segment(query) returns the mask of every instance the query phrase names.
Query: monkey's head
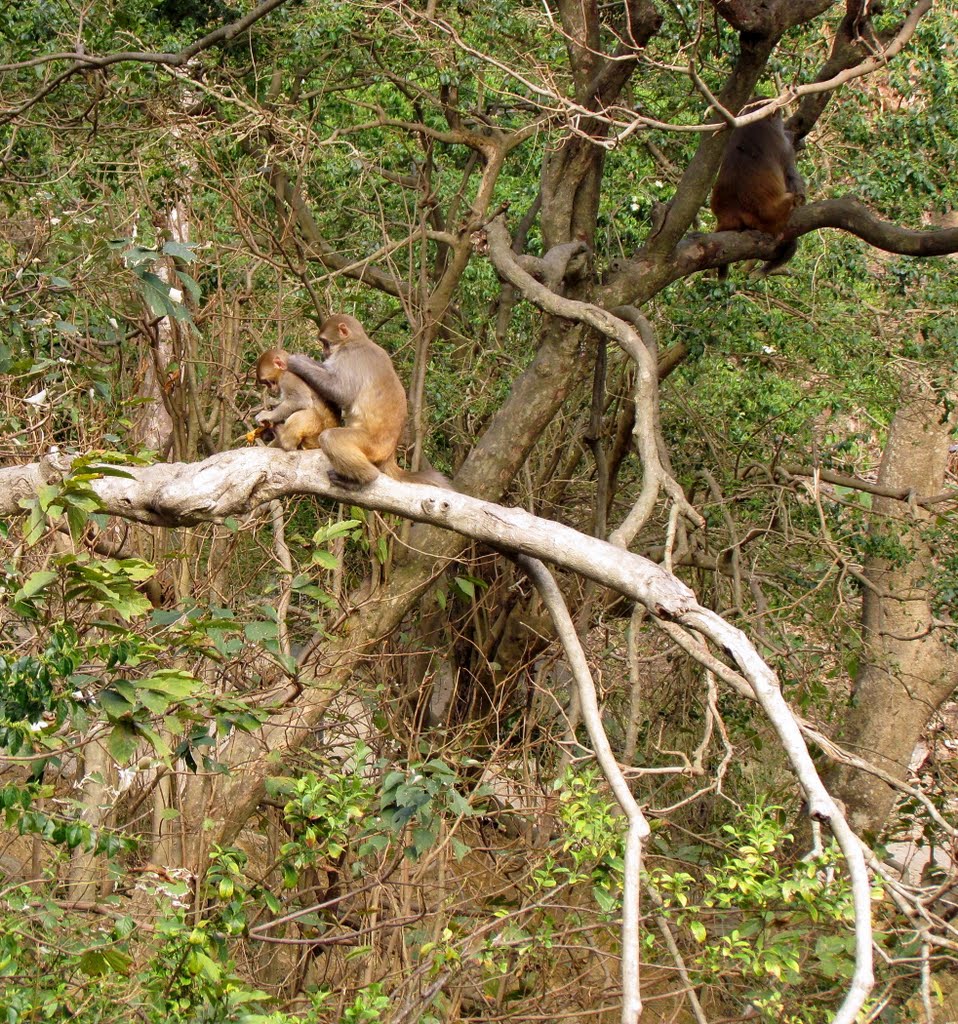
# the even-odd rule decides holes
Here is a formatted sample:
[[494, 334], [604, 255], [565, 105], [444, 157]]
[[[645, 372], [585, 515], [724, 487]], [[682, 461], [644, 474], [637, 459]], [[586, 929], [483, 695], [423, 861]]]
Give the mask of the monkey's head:
[[324, 353], [327, 357], [336, 348], [352, 340], [367, 337], [362, 325], [355, 317], [345, 314], [333, 314], [324, 321], [319, 330], [319, 339], [323, 347]]
[[274, 392], [278, 390], [280, 376], [287, 371], [287, 354], [281, 350], [269, 349], [262, 353], [256, 364], [256, 380], [258, 385], [265, 386]]

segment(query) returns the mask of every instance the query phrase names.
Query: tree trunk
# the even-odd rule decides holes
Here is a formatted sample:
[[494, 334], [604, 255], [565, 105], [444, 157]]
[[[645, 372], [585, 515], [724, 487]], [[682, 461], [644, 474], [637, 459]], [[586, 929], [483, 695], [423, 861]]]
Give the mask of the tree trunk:
[[[905, 778], [915, 746], [929, 719], [958, 683], [958, 655], [935, 626], [932, 606], [936, 550], [932, 533], [934, 513], [908, 502], [879, 496], [874, 502], [875, 519], [870, 534], [872, 552], [863, 567], [869, 585], [864, 593], [862, 614], [863, 652], [854, 683], [853, 702], [840, 737], [844, 746], [897, 778]], [[899, 407], [891, 425], [879, 473], [880, 484], [911, 490], [917, 498], [942, 492], [955, 414], [928, 382], [910, 372], [903, 383]], [[860, 833], [878, 833], [886, 823], [895, 804], [896, 792], [881, 779], [843, 765], [833, 773], [830, 790], [846, 804], [851, 825]]]

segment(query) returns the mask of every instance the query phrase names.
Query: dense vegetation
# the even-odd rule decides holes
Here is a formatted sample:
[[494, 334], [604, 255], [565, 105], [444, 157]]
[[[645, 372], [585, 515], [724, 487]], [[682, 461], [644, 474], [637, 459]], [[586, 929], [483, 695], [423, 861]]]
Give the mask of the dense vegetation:
[[[736, 650], [656, 603], [672, 573], [777, 676], [820, 773], [869, 847], [876, 982], [860, 1019], [894, 1024], [955, 1019], [955, 776], [958, 565], [951, 438], [955, 422], [958, 67], [953, 17], [927, 3], [730, 2], [368, 3], [107, 0], [87, 7], [32, 0], [0, 9], [0, 798], [0, 1008], [6, 1022], [280, 1022], [609, 1021], [620, 1018], [623, 876], [640, 879], [643, 1021], [832, 1021], [855, 969], [850, 873], [828, 830], [806, 817], [807, 780]], [[468, 495], [576, 529], [580, 541], [483, 538], [474, 501], [450, 496], [451, 524], [431, 505], [410, 521], [384, 510], [403, 485], [331, 498], [321, 454], [265, 451], [248, 436], [263, 401], [250, 369], [267, 346], [318, 355], [316, 320], [350, 311], [390, 353], [411, 397], [405, 464], [427, 459]], [[769, 258], [774, 239], [715, 231], [707, 200], [728, 133], [699, 130], [739, 111], [753, 94], [782, 98], [809, 196], [792, 221], [800, 246], [786, 276], [758, 277], [744, 261]], [[626, 859], [624, 812], [597, 760], [575, 645], [584, 649], [610, 746], [649, 825], [640, 877]], [[596, 571], [573, 572], [574, 548], [609, 540], [659, 566], [647, 600]], [[518, 550], [553, 561], [574, 628], [566, 636]], [[209, 488], [251, 488], [253, 505], [209, 507]]]

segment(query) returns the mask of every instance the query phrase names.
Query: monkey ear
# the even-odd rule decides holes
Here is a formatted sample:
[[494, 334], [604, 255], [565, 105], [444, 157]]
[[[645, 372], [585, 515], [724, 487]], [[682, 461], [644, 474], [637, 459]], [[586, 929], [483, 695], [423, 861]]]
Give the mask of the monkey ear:
[[287, 368], [287, 359], [284, 353], [276, 353], [273, 358], [274, 365], [277, 369], [285, 371]]
[[347, 323], [341, 321], [337, 325], [337, 330], [340, 336], [344, 339], [348, 338], [350, 333], [350, 329]]

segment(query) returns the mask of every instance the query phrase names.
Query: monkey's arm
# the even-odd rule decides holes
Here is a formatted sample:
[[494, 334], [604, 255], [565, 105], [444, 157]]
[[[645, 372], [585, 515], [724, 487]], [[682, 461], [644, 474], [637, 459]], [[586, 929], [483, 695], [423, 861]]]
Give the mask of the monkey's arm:
[[295, 412], [308, 407], [308, 405], [297, 401], [285, 400], [273, 409], [264, 409], [256, 415], [256, 421], [261, 424], [278, 424], [284, 422]]
[[326, 401], [341, 409], [348, 408], [354, 396], [350, 392], [344, 385], [345, 383], [327, 363], [320, 362], [308, 356], [296, 354], [289, 357], [288, 368], [305, 382]]
[[[285, 375], [281, 380], [280, 395], [281, 401], [275, 408], [265, 409], [256, 415], [256, 421], [261, 424], [268, 423], [274, 425], [285, 422], [293, 413], [310, 408], [312, 404], [312, 397], [307, 385]], [[286, 386], [282, 387], [285, 379]]]
[[806, 196], [806, 186], [793, 158], [785, 170], [785, 178], [786, 190], [801, 198], [803, 203]]

